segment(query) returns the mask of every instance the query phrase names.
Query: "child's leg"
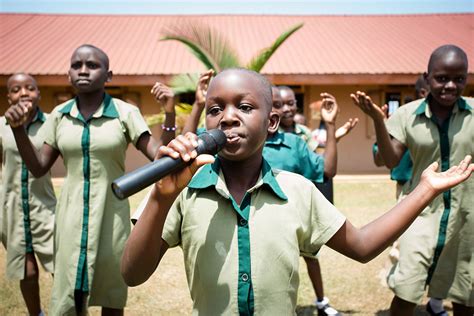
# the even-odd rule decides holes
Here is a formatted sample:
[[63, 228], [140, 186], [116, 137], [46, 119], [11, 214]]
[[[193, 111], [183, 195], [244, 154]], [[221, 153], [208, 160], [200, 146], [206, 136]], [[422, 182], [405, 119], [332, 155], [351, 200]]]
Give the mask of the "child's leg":
[[318, 259], [314, 258], [303, 257], [306, 263], [309, 277], [311, 281], [318, 300], [320, 301], [324, 299], [324, 291], [322, 277], [320, 269], [320, 267]]
[[324, 291], [321, 271], [318, 258], [303, 257], [305, 261], [307, 266], [308, 274], [312, 283], [313, 287], [317, 297], [316, 304], [318, 311], [318, 315], [321, 316], [331, 315], [338, 316], [340, 315], [337, 310], [330, 306], [328, 298], [324, 296]]
[[25, 278], [20, 281], [20, 288], [29, 313], [29, 315], [39, 315], [41, 311], [40, 297], [39, 290], [39, 284], [38, 280], [39, 276], [38, 266], [35, 258], [34, 253], [27, 253], [25, 260]]
[[123, 316], [124, 314], [124, 310], [122, 309], [116, 309], [103, 307], [102, 310], [101, 315], [104, 316]]
[[413, 315], [416, 304], [406, 301], [396, 296], [394, 296], [390, 308], [390, 316], [406, 316]]
[[456, 316], [470, 316], [474, 315], [474, 307], [471, 307], [459, 304], [453, 302], [452, 304], [453, 306], [453, 315]]

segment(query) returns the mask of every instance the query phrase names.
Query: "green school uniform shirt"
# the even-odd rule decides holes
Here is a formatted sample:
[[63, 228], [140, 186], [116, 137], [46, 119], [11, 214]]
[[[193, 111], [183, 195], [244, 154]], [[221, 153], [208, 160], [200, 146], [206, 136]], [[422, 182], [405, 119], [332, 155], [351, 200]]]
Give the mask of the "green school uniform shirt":
[[[318, 143], [312, 136], [311, 130], [307, 127], [303, 125], [299, 124], [295, 124], [294, 127], [294, 133], [292, 134], [295, 134], [304, 140], [311, 151], [315, 151], [318, 147]], [[280, 132], [284, 132], [284, 131], [280, 126], [279, 130]]]
[[141, 134], [150, 132], [138, 108], [106, 94], [103, 102], [89, 120], [85, 121], [78, 109], [76, 99], [70, 100], [56, 107], [46, 122], [43, 131], [46, 143], [60, 151], [67, 171], [56, 211], [55, 240], [55, 273], [52, 293], [50, 313], [56, 315], [75, 314], [74, 295], [75, 291], [86, 293], [89, 306], [97, 305], [113, 308], [122, 308], [126, 305], [127, 289], [120, 272], [120, 262], [125, 243], [130, 231], [130, 216], [128, 200], [118, 200], [111, 190], [111, 182], [125, 173], [125, 155], [129, 143], [136, 144]]
[[263, 160], [261, 174], [255, 186], [248, 190], [239, 206], [232, 197], [227, 188], [218, 157], [214, 164], [202, 167], [178, 197], [168, 213], [162, 236], [170, 247], [179, 246], [183, 249], [186, 273], [193, 303], [193, 314], [208, 315], [251, 314], [284, 315], [295, 314], [299, 276], [298, 272], [300, 252], [313, 255], [338, 231], [345, 221], [345, 217], [331, 204], [322, 195], [310, 181], [299, 175], [285, 171], [273, 170], [267, 162]]
[[[414, 235], [409, 242], [413, 244], [429, 244], [429, 249], [415, 251], [425, 257], [414, 261], [428, 266], [425, 280], [430, 286], [430, 297], [437, 297], [450, 299], [456, 302], [473, 306], [474, 302], [473, 282], [474, 278], [474, 204], [474, 177], [438, 196], [421, 214], [407, 233]], [[473, 113], [474, 99], [461, 97], [455, 105], [449, 118], [440, 127], [435, 121], [432, 113], [428, 104], [431, 96], [427, 98], [412, 102], [398, 109], [388, 120], [386, 124], [389, 133], [409, 149], [413, 162], [413, 173], [408, 188], [408, 193], [419, 183], [422, 171], [434, 161], [438, 162], [442, 171], [447, 170], [451, 166], [457, 165], [465, 156], [474, 154], [474, 118]], [[431, 228], [422, 223], [433, 223], [429, 226], [435, 225], [435, 233], [427, 233]], [[409, 269], [419, 276], [421, 272], [413, 267]], [[416, 241], [417, 236], [423, 236], [423, 241]], [[425, 258], [429, 259], [427, 263]]]
[[[2, 242], [7, 250], [6, 270], [8, 278], [17, 279], [25, 279], [25, 253], [34, 252], [47, 272], [53, 272], [53, 243], [54, 211], [56, 204], [56, 200], [52, 184], [50, 173], [36, 179], [28, 170], [21, 159], [12, 131], [5, 118], [0, 117], [0, 146], [2, 154], [2, 187], [0, 200], [2, 207], [1, 212]], [[32, 122], [26, 128], [27, 133], [34, 147], [38, 149], [43, 145], [43, 139], [39, 133], [46, 116], [39, 108]]]
[[295, 134], [278, 132], [266, 141], [263, 151], [263, 155], [267, 162], [274, 168], [296, 173], [302, 175], [306, 178], [316, 183], [322, 183], [324, 180], [324, 159], [321, 155], [317, 154], [310, 150], [305, 141]]

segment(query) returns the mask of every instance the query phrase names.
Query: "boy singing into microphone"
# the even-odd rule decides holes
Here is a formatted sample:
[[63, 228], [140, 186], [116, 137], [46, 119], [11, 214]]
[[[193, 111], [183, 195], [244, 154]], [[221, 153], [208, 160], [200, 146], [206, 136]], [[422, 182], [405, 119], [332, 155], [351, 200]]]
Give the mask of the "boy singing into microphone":
[[[289, 172], [272, 170], [261, 154], [268, 133], [273, 133], [278, 129], [279, 116], [272, 111], [272, 96], [271, 87], [267, 80], [259, 74], [245, 69], [231, 69], [221, 72], [210, 84], [206, 99], [206, 125], [208, 129], [220, 128], [227, 135], [227, 143], [217, 157], [195, 154], [196, 136], [190, 133], [176, 138], [166, 147], [159, 147], [158, 157], [167, 155], [187, 161], [196, 158], [190, 166], [164, 178], [155, 184], [145, 209], [131, 234], [124, 251], [121, 269], [125, 282], [132, 287], [148, 280], [169, 247], [179, 246], [183, 248], [187, 277], [195, 314], [209, 315], [228, 314], [256, 314], [283, 315], [295, 313], [298, 284], [299, 253], [315, 254], [324, 244], [349, 257], [362, 262], [367, 262], [376, 256], [405, 230], [421, 211], [437, 194], [467, 179], [474, 169], [468, 156], [459, 165], [441, 174], [435, 172], [436, 164], [431, 165], [425, 172], [419, 186], [405, 199], [384, 215], [360, 229], [356, 228], [304, 177]], [[206, 164], [196, 175], [197, 168]]]

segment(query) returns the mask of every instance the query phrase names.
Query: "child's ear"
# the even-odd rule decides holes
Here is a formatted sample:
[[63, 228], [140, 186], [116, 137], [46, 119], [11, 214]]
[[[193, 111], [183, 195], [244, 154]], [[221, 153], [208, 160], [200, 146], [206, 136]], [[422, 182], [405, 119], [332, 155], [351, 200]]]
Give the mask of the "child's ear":
[[422, 88], [421, 88], [419, 93], [421, 97], [422, 96], [424, 98], [428, 96], [429, 92], [428, 89]]
[[273, 134], [278, 130], [280, 121], [280, 117], [277, 112], [271, 111], [269, 115], [269, 121], [268, 132], [269, 134]]
[[106, 82], [110, 82], [111, 81], [113, 76], [113, 72], [112, 71], [108, 71], [107, 73], [107, 77]]

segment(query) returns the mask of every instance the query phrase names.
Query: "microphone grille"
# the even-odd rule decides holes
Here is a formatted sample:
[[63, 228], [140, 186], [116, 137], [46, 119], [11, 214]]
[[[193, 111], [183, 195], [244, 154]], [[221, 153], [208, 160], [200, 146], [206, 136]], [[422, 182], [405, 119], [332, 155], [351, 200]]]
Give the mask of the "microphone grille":
[[[227, 142], [227, 138], [224, 132], [218, 129], [213, 129], [205, 132], [199, 135], [199, 137], [202, 141], [199, 145], [197, 150], [200, 155], [204, 153], [214, 155], [222, 149]], [[204, 148], [198, 148], [202, 146]]]

